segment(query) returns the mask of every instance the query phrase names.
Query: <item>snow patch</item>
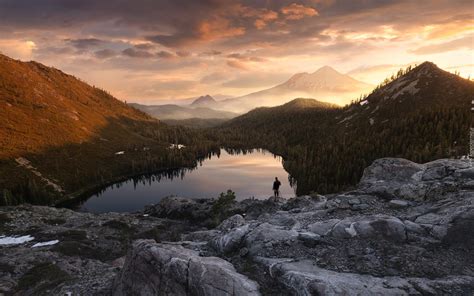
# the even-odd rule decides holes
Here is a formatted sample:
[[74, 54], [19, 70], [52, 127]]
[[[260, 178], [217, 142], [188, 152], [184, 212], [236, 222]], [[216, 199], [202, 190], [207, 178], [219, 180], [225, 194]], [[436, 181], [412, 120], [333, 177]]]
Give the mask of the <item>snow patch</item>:
[[360, 102], [361, 107], [362, 106], [365, 105], [369, 103], [368, 100], [364, 100]]
[[32, 248], [47, 246], [55, 245], [55, 244], [59, 243], [59, 240], [51, 240], [53, 241], [49, 241], [37, 243], [32, 246]]
[[186, 147], [185, 145], [179, 144], [171, 144], [169, 147], [169, 149], [177, 149], [179, 150]]
[[357, 232], [354, 226], [355, 223], [351, 223], [350, 226], [351, 227], [345, 228], [346, 233], [347, 233], [353, 237], [357, 236]]
[[418, 79], [417, 79], [404, 87], [392, 96], [393, 99], [397, 98], [397, 97], [406, 92], [412, 95], [416, 94], [416, 93], [420, 90], [416, 88], [417, 82], [418, 84]]
[[125, 154], [125, 151], [118, 151], [120, 152], [116, 152], [115, 155], [121, 155]]
[[405, 85], [407, 81], [405, 80], [406, 78], [404, 77], [402, 78], [400, 78], [392, 82], [392, 84], [386, 90], [386, 92], [390, 92], [389, 93], [394, 91]]
[[12, 236], [13, 237], [0, 236], [0, 245], [16, 245], [21, 244], [34, 240], [34, 237], [30, 236], [31, 235], [27, 235], [25, 236], [16, 236], [18, 237]]

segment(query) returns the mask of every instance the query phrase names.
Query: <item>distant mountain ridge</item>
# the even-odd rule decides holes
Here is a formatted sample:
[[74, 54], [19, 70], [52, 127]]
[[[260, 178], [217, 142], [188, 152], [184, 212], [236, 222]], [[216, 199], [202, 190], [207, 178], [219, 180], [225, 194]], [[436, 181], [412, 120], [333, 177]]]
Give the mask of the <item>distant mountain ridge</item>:
[[[181, 120], [194, 118], [205, 119], [229, 119], [238, 116], [238, 114], [232, 112], [216, 110], [210, 108], [204, 107], [200, 107], [182, 106], [170, 104], [164, 105], [143, 105], [135, 103], [130, 103], [129, 105], [150, 115], [151, 116], [161, 120]], [[201, 105], [200, 102], [197, 106]]]
[[271, 88], [256, 92], [243, 96], [220, 101], [216, 108], [224, 110], [234, 110], [234, 112], [246, 112], [254, 108], [262, 106], [274, 106], [281, 105], [295, 98], [302, 97], [308, 97], [317, 99], [319, 101], [323, 101], [343, 105], [364, 93], [367, 93], [372, 90], [373, 86], [357, 80], [348, 75], [342, 74], [327, 65], [310, 74], [308, 73], [299, 73], [294, 75], [285, 82]]

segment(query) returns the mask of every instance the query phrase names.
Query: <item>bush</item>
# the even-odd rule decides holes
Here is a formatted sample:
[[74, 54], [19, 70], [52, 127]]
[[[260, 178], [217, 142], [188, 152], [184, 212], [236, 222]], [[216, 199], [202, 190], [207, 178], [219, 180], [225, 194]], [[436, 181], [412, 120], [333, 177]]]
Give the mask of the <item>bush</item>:
[[222, 192], [218, 198], [215, 202], [212, 207], [212, 218], [214, 222], [215, 225], [217, 225], [228, 216], [226, 214], [228, 208], [235, 202], [235, 192], [229, 189], [226, 194]]

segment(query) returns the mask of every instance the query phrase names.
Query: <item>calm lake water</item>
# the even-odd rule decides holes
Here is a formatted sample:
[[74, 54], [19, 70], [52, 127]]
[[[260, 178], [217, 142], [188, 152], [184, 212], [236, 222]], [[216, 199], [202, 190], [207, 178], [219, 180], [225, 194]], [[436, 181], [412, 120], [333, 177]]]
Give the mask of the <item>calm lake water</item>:
[[230, 154], [222, 149], [220, 155], [215, 155], [205, 160], [194, 170], [184, 169], [138, 178], [115, 184], [106, 188], [101, 192], [93, 196], [83, 203], [80, 210], [98, 213], [109, 212], [131, 212], [141, 210], [147, 205], [158, 203], [162, 198], [172, 195], [189, 198], [204, 198], [217, 197], [222, 192], [226, 192], [229, 188], [235, 192], [238, 200], [254, 197], [260, 199], [265, 199], [273, 195], [272, 186], [275, 176], [283, 183], [279, 190], [282, 197], [291, 197], [296, 194], [290, 183], [288, 174], [283, 168], [281, 158], [266, 151], [254, 150], [250, 153]]

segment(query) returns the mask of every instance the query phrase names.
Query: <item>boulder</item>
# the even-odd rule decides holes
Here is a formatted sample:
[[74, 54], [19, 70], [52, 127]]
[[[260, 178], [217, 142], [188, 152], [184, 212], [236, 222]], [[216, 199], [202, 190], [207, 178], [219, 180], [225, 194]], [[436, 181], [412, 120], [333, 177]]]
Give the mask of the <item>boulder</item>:
[[382, 215], [376, 215], [372, 216], [368, 216], [355, 219], [353, 218], [347, 218], [341, 221], [334, 226], [330, 234], [336, 238], [350, 238], [354, 237], [369, 238], [378, 237], [397, 242], [401, 242], [406, 240], [405, 226], [401, 220], [395, 217]]
[[321, 241], [321, 236], [317, 234], [310, 232], [303, 232], [298, 234], [298, 239], [302, 241], [305, 246], [311, 247], [316, 245], [320, 243]]
[[251, 256], [259, 253], [263, 249], [268, 246], [287, 242], [296, 240], [298, 236], [298, 232], [294, 230], [287, 230], [280, 226], [276, 226], [268, 223], [262, 223], [246, 235], [245, 242]]
[[443, 238], [443, 244], [448, 246], [455, 245], [459, 245], [464, 246], [470, 249], [474, 249], [474, 208], [472, 208], [467, 211], [461, 214], [455, 218], [453, 222], [446, 230], [446, 234]]
[[294, 216], [296, 216], [292, 213], [285, 211], [277, 211], [275, 214], [271, 215], [271, 216], [268, 220], [269, 223], [275, 225], [292, 227], [296, 222]]
[[210, 242], [211, 246], [218, 252], [223, 254], [224, 253], [228, 253], [237, 250], [240, 246], [245, 235], [250, 231], [249, 224], [232, 229], [227, 233], [221, 236], [217, 237]]
[[413, 222], [409, 220], [408, 220], [403, 221], [403, 222], [407, 231], [410, 232], [420, 234], [425, 234], [426, 232], [422, 226], [417, 223]]
[[474, 167], [470, 167], [472, 168], [460, 169], [462, 170], [457, 170], [454, 174], [455, 177], [461, 179], [473, 180], [474, 178]]
[[115, 280], [113, 287], [113, 295], [184, 295], [260, 295], [258, 284], [241, 274], [237, 273], [232, 264], [222, 259], [215, 257], [200, 257], [198, 252], [174, 245], [159, 244], [150, 240], [140, 240], [133, 243], [132, 249], [128, 255], [123, 269]]
[[465, 160], [455, 159], [439, 159], [441, 160], [436, 160], [425, 164], [426, 169], [422, 175], [422, 181], [429, 181], [440, 180], [448, 177], [452, 175], [456, 171], [466, 169], [470, 167], [469, 162]]
[[389, 206], [393, 208], [403, 208], [408, 206], [410, 204], [407, 201], [403, 200], [394, 199], [389, 202]]
[[418, 181], [419, 176], [415, 174], [423, 171], [426, 167], [424, 165], [418, 164], [405, 159], [397, 158], [382, 158], [374, 161], [370, 166], [365, 169], [362, 177], [360, 183], [363, 184], [371, 184], [383, 181], [388, 182], [409, 182]]
[[323, 236], [329, 233], [332, 229], [340, 220], [338, 219], [329, 219], [331, 220], [319, 221], [309, 225], [308, 226], [307, 228], [312, 232], [321, 236]]
[[242, 215], [237, 214], [235, 215], [230, 217], [222, 222], [217, 228], [218, 229], [223, 231], [227, 231], [232, 229], [243, 225], [244, 223], [245, 225], [245, 220]]

